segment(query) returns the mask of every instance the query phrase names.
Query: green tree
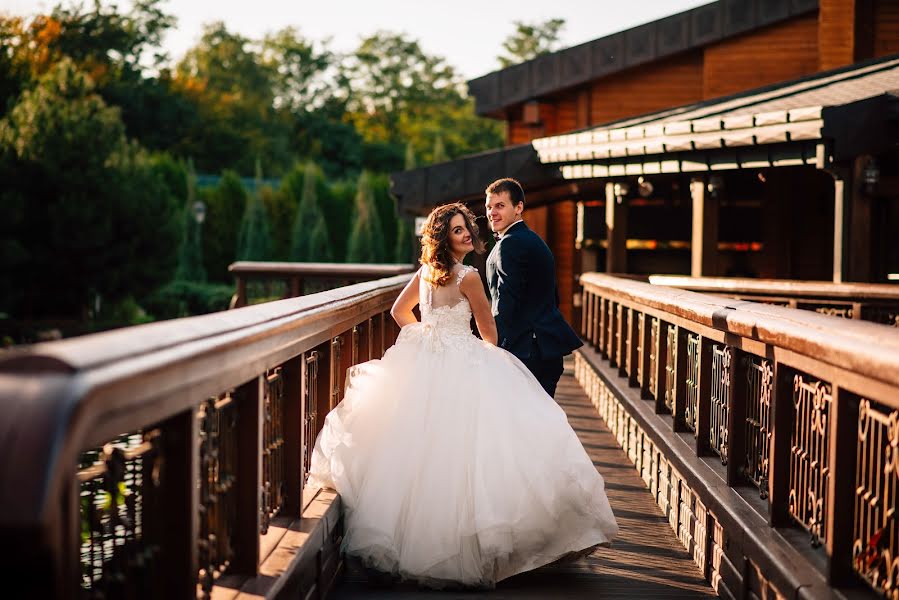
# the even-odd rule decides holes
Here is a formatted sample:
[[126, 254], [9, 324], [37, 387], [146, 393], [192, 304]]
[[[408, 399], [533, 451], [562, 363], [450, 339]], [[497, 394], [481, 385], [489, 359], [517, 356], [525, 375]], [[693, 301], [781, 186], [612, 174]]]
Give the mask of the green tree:
[[374, 193], [372, 187], [371, 174], [363, 172], [357, 185], [353, 226], [348, 243], [347, 256], [347, 262], [354, 263], [374, 263], [383, 262], [385, 258], [385, 252], [383, 232], [377, 208], [375, 204]]
[[406, 170], [411, 170], [416, 168], [417, 164], [415, 152], [414, 148], [411, 143], [407, 142], [406, 146], [406, 150], [404, 168]]
[[350, 181], [336, 181], [326, 188], [320, 198], [319, 204], [325, 219], [333, 257], [337, 262], [346, 260], [349, 239], [351, 234], [352, 222], [356, 192], [355, 183]]
[[204, 256], [207, 274], [211, 280], [221, 282], [230, 282], [231, 278], [227, 268], [237, 258], [238, 237], [243, 215], [249, 202], [248, 194], [240, 178], [234, 171], [226, 170], [215, 188], [201, 191], [199, 197], [207, 204], [207, 216], [204, 225], [204, 234], [203, 238]]
[[501, 67], [505, 68], [552, 52], [558, 48], [560, 33], [565, 24], [565, 19], [551, 19], [543, 22], [529, 23], [514, 21], [515, 31], [503, 41], [502, 48], [506, 53], [498, 57]]
[[130, 295], [140, 297], [171, 276], [178, 241], [178, 203], [144, 151], [126, 139], [119, 111], [107, 105], [94, 89], [93, 81], [69, 60], [64, 58], [38, 79], [36, 87], [24, 92], [5, 118], [0, 121], [0, 167], [5, 184], [2, 196], [4, 217], [11, 215], [8, 233], [15, 242], [7, 245], [1, 272], [10, 280], [0, 283], [0, 300], [12, 314], [84, 316], [98, 298], [110, 303]]
[[434, 149], [432, 156], [432, 162], [437, 163], [446, 162], [448, 159], [445, 148], [442, 135], [438, 134], [435, 139]]
[[178, 263], [174, 279], [198, 282], [205, 282], [207, 277], [203, 261], [202, 232], [202, 223], [198, 219], [196, 201], [196, 176], [192, 162], [188, 162], [186, 186], [187, 192], [182, 218], [183, 228], [182, 238], [179, 250]]
[[270, 228], [267, 211], [262, 201], [260, 194], [262, 174], [260, 165], [257, 160], [256, 191], [249, 198], [239, 231], [237, 256], [238, 260], [266, 261], [271, 259], [271, 249]]
[[415, 239], [412, 230], [411, 222], [408, 218], [400, 217], [397, 220], [397, 232], [396, 243], [394, 248], [393, 257], [394, 262], [403, 264], [413, 262], [412, 257]]
[[298, 207], [293, 224], [290, 255], [290, 261], [311, 262], [328, 262], [333, 260], [327, 226], [318, 202], [319, 189], [323, 186], [323, 177], [320, 169], [310, 161], [302, 171], [297, 168], [285, 181], [284, 188], [295, 197], [300, 183], [300, 189]]
[[384, 261], [392, 260], [393, 249], [395, 248], [397, 235], [397, 202], [390, 192], [390, 180], [386, 174], [371, 174], [370, 183], [375, 207], [378, 215], [378, 219], [382, 229], [384, 253]]

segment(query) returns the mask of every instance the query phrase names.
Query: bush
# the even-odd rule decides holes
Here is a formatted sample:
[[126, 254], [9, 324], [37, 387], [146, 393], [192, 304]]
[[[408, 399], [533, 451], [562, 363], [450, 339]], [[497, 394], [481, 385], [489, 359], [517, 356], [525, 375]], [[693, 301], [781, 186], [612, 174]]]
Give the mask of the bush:
[[144, 304], [147, 311], [157, 319], [162, 320], [209, 313], [228, 309], [231, 298], [235, 291], [232, 286], [179, 280], [175, 280], [158, 289], [146, 299]]

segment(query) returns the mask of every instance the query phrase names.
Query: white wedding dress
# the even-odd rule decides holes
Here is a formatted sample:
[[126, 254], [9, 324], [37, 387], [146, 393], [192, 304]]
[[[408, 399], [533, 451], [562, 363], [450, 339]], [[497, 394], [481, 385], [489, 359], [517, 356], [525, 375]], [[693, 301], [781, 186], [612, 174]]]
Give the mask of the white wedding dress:
[[470, 330], [471, 308], [457, 286], [472, 268], [457, 265], [454, 281], [436, 289], [420, 279], [421, 322], [403, 326], [395, 344], [381, 358], [351, 368], [344, 400], [327, 416], [312, 455], [310, 485], [336, 489], [345, 507], [344, 553], [361, 558], [370, 567], [436, 587], [448, 585], [493, 586], [497, 581], [551, 562], [567, 554], [608, 542], [617, 534], [617, 524], [604, 491], [604, 483], [569, 424], [565, 414], [517, 357], [476, 337]]

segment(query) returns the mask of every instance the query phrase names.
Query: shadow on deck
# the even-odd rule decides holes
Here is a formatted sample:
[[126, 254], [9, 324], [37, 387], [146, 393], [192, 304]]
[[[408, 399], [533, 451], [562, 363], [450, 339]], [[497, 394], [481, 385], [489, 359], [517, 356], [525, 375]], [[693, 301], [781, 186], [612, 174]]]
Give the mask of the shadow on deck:
[[717, 597], [680, 543], [632, 464], [598, 415], [574, 377], [569, 362], [555, 395], [591, 458], [605, 479], [606, 490], [621, 530], [612, 547], [598, 550], [588, 557], [563, 565], [552, 565], [516, 576], [499, 583], [495, 590], [454, 592], [426, 590], [410, 583], [401, 583], [385, 588], [376, 588], [369, 585], [364, 573], [350, 561], [332, 597], [337, 599], [368, 598], [527, 598], [531, 599], [578, 598], [627, 599], [637, 598], [684, 599]]

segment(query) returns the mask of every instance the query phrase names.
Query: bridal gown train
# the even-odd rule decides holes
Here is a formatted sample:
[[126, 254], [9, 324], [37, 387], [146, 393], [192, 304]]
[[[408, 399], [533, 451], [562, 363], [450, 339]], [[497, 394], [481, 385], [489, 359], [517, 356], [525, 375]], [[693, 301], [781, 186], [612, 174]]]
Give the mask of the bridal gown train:
[[457, 286], [472, 267], [456, 266], [454, 281], [435, 289], [420, 277], [421, 322], [402, 327], [396, 343], [380, 358], [351, 368], [344, 399], [327, 417], [312, 454], [310, 485], [336, 489], [345, 507], [344, 553], [359, 558], [370, 567], [435, 587], [453, 584], [490, 587], [502, 579], [552, 562], [566, 554], [609, 542], [619, 530], [604, 491], [604, 482], [557, 404], [515, 356], [474, 336], [470, 330], [471, 308]]

